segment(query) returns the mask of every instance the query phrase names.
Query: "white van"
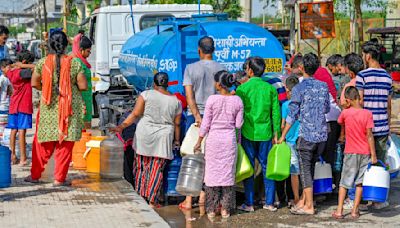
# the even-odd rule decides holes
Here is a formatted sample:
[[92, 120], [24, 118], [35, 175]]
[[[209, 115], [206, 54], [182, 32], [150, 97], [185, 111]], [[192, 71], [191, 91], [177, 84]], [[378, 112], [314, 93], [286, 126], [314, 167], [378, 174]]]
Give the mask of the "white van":
[[[122, 46], [134, 32], [133, 30], [131, 14], [129, 5], [123, 5], [119, 6], [114, 6], [102, 7], [94, 11], [90, 18], [90, 26], [88, 35], [93, 42], [92, 53], [88, 60], [92, 66], [92, 78], [95, 92], [105, 93], [113, 86], [118, 86], [118, 82], [114, 82], [113, 76], [120, 74], [118, 64], [118, 60]], [[181, 18], [190, 17], [191, 15], [199, 13], [199, 6], [196, 4], [164, 4], [140, 5], [133, 5], [133, 13], [135, 32], [138, 32], [146, 28], [156, 25], [158, 22], [170, 17]], [[200, 13], [213, 13], [213, 9], [211, 5], [200, 5]]]

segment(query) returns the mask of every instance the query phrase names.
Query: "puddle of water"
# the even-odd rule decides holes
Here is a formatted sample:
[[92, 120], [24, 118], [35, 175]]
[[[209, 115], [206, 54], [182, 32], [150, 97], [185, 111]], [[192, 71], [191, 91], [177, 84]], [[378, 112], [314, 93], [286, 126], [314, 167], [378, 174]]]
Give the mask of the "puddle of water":
[[184, 228], [207, 227], [213, 227], [217, 228], [222, 227], [233, 227], [229, 220], [224, 220], [218, 215], [213, 221], [210, 221], [205, 213], [205, 208], [203, 207], [195, 208], [191, 210], [183, 210], [179, 209], [177, 205], [173, 205], [169, 206], [166, 206], [155, 210], [171, 227]]

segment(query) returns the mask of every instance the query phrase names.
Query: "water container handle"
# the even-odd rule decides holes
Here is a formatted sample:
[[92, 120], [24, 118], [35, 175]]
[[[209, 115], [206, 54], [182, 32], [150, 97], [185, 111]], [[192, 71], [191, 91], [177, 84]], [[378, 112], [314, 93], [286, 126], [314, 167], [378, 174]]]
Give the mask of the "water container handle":
[[83, 155], [83, 157], [85, 160], [87, 156], [91, 149], [91, 147], [88, 147]]
[[326, 163], [322, 156], [319, 156], [319, 161], [320, 159], [321, 164], [325, 164]]
[[125, 144], [125, 141], [122, 137], [120, 133], [117, 133], [115, 134], [118, 139], [123, 143]]
[[[385, 170], [389, 168], [380, 160], [378, 160], [378, 162], [381, 166], [385, 168]], [[368, 168], [367, 169], [369, 170], [371, 168], [372, 164], [370, 161], [368, 164]]]

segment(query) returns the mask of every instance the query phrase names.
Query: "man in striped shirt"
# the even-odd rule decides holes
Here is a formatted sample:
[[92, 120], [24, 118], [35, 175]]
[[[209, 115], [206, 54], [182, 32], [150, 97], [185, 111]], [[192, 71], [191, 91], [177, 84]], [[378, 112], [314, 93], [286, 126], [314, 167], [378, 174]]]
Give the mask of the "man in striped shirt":
[[385, 161], [386, 155], [386, 142], [388, 138], [389, 130], [391, 105], [392, 81], [391, 77], [385, 70], [380, 67], [378, 60], [380, 51], [378, 45], [368, 42], [362, 46], [363, 52], [363, 59], [367, 69], [359, 72], [356, 78], [356, 87], [359, 89], [365, 109], [372, 111], [374, 119], [375, 126], [373, 130], [377, 152], [377, 156], [379, 160]]
[[[391, 106], [392, 80], [391, 76], [385, 70], [381, 68], [379, 62], [380, 46], [372, 42], [366, 42], [362, 47], [362, 56], [367, 69], [359, 72], [356, 77], [356, 87], [359, 89], [364, 108], [373, 112], [374, 126], [373, 132], [375, 141], [375, 147], [378, 160], [385, 162], [387, 154], [386, 144], [388, 139], [389, 133]], [[379, 209], [388, 206], [387, 201], [381, 205], [374, 205]]]

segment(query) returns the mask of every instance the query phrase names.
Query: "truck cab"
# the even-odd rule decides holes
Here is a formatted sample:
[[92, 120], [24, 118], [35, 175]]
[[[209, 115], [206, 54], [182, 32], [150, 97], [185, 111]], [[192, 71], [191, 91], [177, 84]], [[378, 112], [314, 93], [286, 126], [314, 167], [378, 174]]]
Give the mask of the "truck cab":
[[[167, 18], [186, 18], [199, 13], [199, 5], [195, 4], [162, 4], [142, 5], [138, 4], [133, 6], [133, 18], [134, 28], [133, 30], [131, 13], [129, 5], [113, 6], [102, 7], [94, 11], [90, 18], [89, 32], [89, 36], [93, 43], [91, 56], [89, 57], [89, 61], [92, 66], [92, 74], [93, 88], [94, 92], [98, 92], [103, 93], [107, 91], [112, 87], [120, 84], [120, 78], [115, 76], [120, 75], [118, 60], [122, 46], [133, 34], [149, 27], [155, 26], [159, 22]], [[213, 9], [211, 5], [200, 5], [200, 13], [212, 13]]]
[[171, 18], [188, 18], [195, 14], [208, 14], [214, 12], [211, 5], [184, 4], [157, 4], [145, 5], [137, 4], [132, 6], [133, 16], [132, 20], [130, 5], [112, 6], [102, 7], [94, 11], [91, 16], [89, 22], [89, 31], [87, 35], [93, 41], [92, 52], [88, 60], [92, 66], [92, 75], [94, 115], [100, 117], [100, 128], [104, 128], [109, 123], [116, 123], [124, 113], [132, 108], [135, 102], [134, 86], [130, 85], [121, 73], [118, 63], [122, 46], [131, 36], [145, 29], [156, 25], [166, 19]]

